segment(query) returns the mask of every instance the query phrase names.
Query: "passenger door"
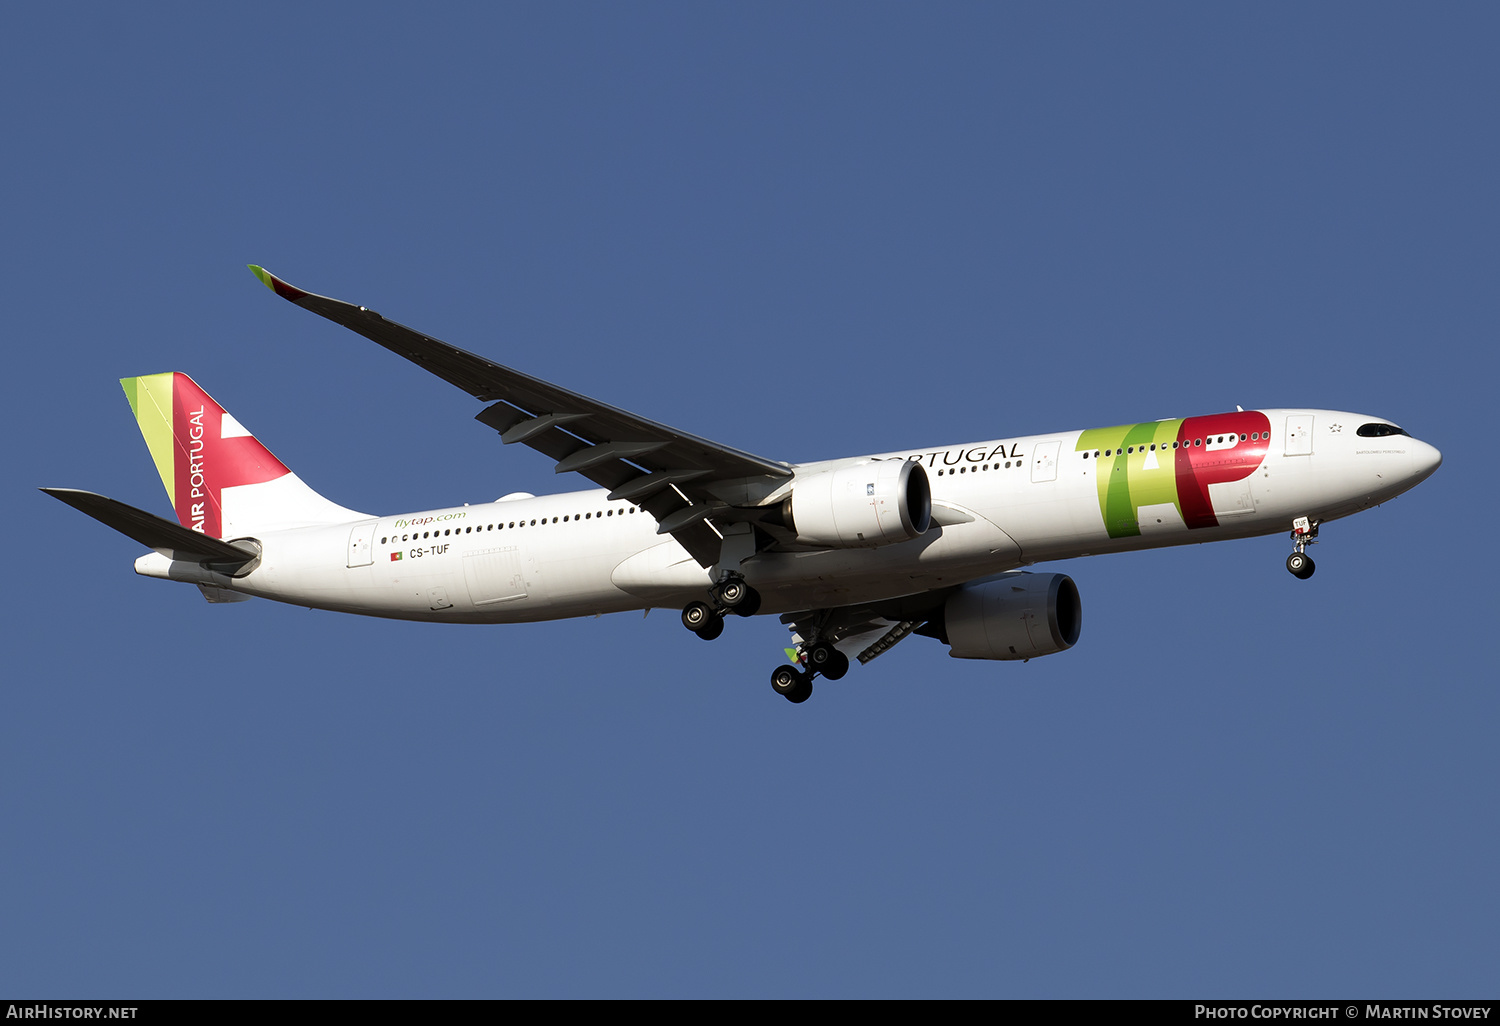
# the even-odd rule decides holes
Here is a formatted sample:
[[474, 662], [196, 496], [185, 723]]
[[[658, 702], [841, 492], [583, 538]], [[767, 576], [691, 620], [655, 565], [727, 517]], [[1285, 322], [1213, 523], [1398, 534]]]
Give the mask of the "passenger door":
[[352, 568], [371, 565], [373, 561], [373, 535], [378, 525], [378, 521], [372, 520], [353, 526], [349, 539], [347, 567]]
[[1057, 440], [1037, 442], [1032, 453], [1031, 476], [1032, 483], [1042, 483], [1055, 481], [1057, 472], [1057, 463], [1061, 442]]
[[1313, 415], [1290, 415], [1286, 419], [1286, 434], [1284, 444], [1284, 454], [1288, 456], [1301, 455], [1311, 455], [1313, 451]]

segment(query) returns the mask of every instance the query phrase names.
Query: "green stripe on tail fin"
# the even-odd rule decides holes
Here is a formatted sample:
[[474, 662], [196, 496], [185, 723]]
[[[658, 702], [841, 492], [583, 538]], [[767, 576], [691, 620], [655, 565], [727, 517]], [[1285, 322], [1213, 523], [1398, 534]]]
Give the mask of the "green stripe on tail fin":
[[174, 373], [167, 373], [120, 379], [131, 408], [171, 502], [175, 507], [176, 501], [174, 437], [173, 432], [173, 399]]

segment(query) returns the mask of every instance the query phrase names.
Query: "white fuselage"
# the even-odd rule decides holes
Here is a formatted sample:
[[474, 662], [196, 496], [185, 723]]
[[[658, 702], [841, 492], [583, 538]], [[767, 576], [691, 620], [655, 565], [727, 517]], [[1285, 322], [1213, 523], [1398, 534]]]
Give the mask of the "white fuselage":
[[[1324, 410], [1266, 410], [1080, 432], [1037, 435], [889, 453], [797, 467], [798, 474], [874, 460], [918, 459], [930, 475], [934, 524], [915, 540], [876, 547], [759, 552], [735, 567], [761, 595], [761, 612], [780, 612], [875, 601], [946, 587], [1032, 563], [1102, 553], [1289, 532], [1296, 517], [1328, 521], [1384, 502], [1429, 476], [1441, 461], [1436, 448], [1403, 434], [1362, 438], [1355, 429], [1375, 418]], [[676, 607], [702, 597], [714, 578], [644, 512], [597, 489], [258, 534], [263, 556], [250, 572], [236, 579], [149, 554], [137, 562], [138, 573], [228, 587], [238, 592], [312, 607], [403, 619], [480, 623], [525, 622], [654, 607]], [[1221, 424], [1204, 447], [1198, 438], [1183, 438], [1202, 475], [1238, 459], [1246, 475], [1200, 489], [1212, 515], [1169, 491], [1184, 486], [1170, 437], [1203, 424]], [[1223, 430], [1222, 423], [1252, 416], [1271, 427], [1260, 443]]]

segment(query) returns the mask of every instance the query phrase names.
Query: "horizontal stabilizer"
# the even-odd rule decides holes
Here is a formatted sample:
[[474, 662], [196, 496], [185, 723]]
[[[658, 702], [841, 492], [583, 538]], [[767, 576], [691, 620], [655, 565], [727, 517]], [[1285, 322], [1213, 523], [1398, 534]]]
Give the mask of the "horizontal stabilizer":
[[230, 566], [241, 566], [256, 558], [258, 553], [189, 529], [171, 521], [99, 494], [81, 490], [60, 488], [42, 488], [41, 490], [134, 540], [174, 560]]

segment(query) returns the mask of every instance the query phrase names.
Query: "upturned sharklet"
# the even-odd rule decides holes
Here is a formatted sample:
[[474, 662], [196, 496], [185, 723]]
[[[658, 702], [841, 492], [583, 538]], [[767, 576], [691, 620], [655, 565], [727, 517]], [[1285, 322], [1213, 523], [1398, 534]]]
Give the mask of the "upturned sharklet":
[[503, 432], [501, 438], [504, 444], [524, 442], [543, 432], [562, 425], [587, 418], [590, 414], [576, 413], [553, 413], [522, 421]]
[[582, 449], [565, 457], [556, 464], [554, 473], [564, 473], [583, 470], [614, 459], [625, 459], [648, 454], [664, 448], [670, 443], [666, 441], [653, 441], [649, 442], [608, 442]]
[[651, 494], [671, 485], [698, 479], [707, 475], [711, 472], [703, 468], [661, 471], [640, 476], [627, 482], [610, 492], [607, 497], [610, 501], [631, 500]]

